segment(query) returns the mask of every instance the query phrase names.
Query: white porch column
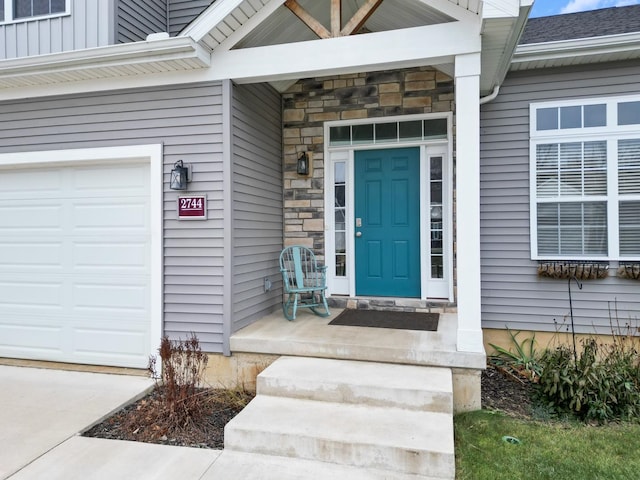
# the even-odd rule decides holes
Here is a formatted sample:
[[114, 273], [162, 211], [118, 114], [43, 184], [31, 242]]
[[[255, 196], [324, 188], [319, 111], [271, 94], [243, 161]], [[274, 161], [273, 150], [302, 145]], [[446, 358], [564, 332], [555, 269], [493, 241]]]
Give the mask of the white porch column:
[[479, 167], [480, 131], [480, 74], [481, 68], [480, 53], [455, 56], [455, 99], [456, 121], [456, 173], [457, 277], [457, 298], [458, 318], [457, 347], [458, 351], [484, 353], [481, 325], [480, 256], [480, 171]]

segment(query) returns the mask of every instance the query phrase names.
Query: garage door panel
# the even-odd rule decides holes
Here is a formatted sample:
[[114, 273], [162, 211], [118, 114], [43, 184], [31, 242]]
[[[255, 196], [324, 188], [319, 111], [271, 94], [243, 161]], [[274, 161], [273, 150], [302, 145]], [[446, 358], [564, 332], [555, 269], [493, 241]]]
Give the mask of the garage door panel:
[[60, 312], [63, 308], [62, 306], [64, 294], [64, 287], [62, 282], [40, 282], [32, 281], [30, 282], [0, 282], [0, 314], [4, 313], [6, 314], [17, 311], [36, 310], [41, 312], [45, 309], [51, 313]]
[[61, 202], [54, 205], [47, 205], [40, 202], [32, 202], [26, 201], [14, 200], [8, 204], [7, 202], [0, 203], [0, 219], [2, 219], [0, 226], [0, 232], [4, 235], [8, 234], [33, 235], [60, 233], [62, 229], [64, 214], [64, 206]]
[[130, 318], [128, 322], [118, 322], [114, 323], [106, 322], [102, 325], [95, 321], [89, 326], [77, 326], [73, 328], [71, 348], [75, 357], [88, 363], [95, 363], [99, 359], [108, 359], [109, 364], [119, 366], [130, 366], [144, 369], [147, 365], [148, 357], [141, 357], [139, 352], [150, 350], [146, 324], [148, 321], [144, 319], [134, 323]]
[[30, 270], [36, 269], [46, 271], [57, 270], [61, 270], [63, 267], [64, 245], [60, 242], [23, 242], [19, 243], [11, 242], [0, 242], [0, 270], [10, 269], [14, 270], [24, 268]]
[[116, 270], [121, 272], [126, 271], [132, 274], [139, 273], [148, 273], [150, 260], [148, 252], [148, 244], [143, 241], [138, 240], [129, 242], [75, 242], [73, 249], [73, 268], [78, 271], [89, 269], [93, 270], [97, 268], [102, 270], [111, 271]]
[[27, 358], [44, 358], [54, 359], [63, 356], [63, 340], [65, 336], [65, 329], [60, 326], [52, 326], [46, 317], [20, 317], [14, 317], [14, 322], [0, 323], [0, 356]]
[[148, 223], [148, 203], [137, 201], [119, 202], [83, 203], [85, 204], [75, 203], [73, 206], [73, 229], [75, 233], [82, 234], [86, 234], [90, 232], [94, 234], [99, 234], [104, 230], [108, 230], [109, 233], [137, 233], [146, 231]]
[[73, 308], [74, 312], [81, 312], [88, 313], [92, 311], [125, 314], [144, 314], [148, 312], [149, 294], [148, 287], [143, 283], [136, 285], [112, 285], [104, 283], [75, 283], [73, 291]]
[[60, 198], [65, 182], [64, 172], [59, 169], [24, 169], [22, 170], [11, 170], [3, 171], [0, 177], [0, 200], [7, 199], [13, 200], [17, 198], [24, 199], [30, 199], [42, 197], [49, 198]]

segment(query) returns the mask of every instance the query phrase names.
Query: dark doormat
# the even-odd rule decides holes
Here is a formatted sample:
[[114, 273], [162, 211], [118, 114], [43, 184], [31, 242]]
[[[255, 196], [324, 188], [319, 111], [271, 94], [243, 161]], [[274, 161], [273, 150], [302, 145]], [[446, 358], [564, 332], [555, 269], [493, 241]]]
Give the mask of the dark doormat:
[[354, 326], [371, 327], [428, 331], [437, 331], [439, 315], [438, 313], [424, 313], [369, 310], [345, 309], [333, 320], [328, 325]]

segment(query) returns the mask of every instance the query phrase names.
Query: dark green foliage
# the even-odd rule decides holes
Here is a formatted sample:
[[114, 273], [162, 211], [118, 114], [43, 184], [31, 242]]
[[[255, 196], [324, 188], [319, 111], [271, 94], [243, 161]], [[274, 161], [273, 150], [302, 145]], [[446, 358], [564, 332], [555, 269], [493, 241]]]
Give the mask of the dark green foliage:
[[521, 332], [513, 332], [507, 328], [511, 341], [511, 345], [508, 349], [491, 343], [489, 345], [495, 350], [496, 354], [490, 357], [491, 363], [497, 366], [501, 366], [511, 373], [520, 376], [522, 376], [533, 382], [537, 382], [542, 370], [541, 366], [538, 360], [539, 354], [536, 349], [535, 333], [532, 338], [529, 338], [519, 341], [517, 337]]
[[593, 337], [584, 341], [582, 351], [577, 353], [577, 364], [574, 358], [574, 351], [567, 346], [562, 345], [554, 349], [546, 351], [541, 359], [543, 369], [539, 382], [545, 399], [549, 402], [549, 406], [561, 413], [570, 413], [585, 421], [595, 421], [602, 422], [614, 420], [636, 421], [640, 420], [640, 363], [637, 350], [638, 338], [630, 335], [614, 335], [612, 344], [600, 344]]

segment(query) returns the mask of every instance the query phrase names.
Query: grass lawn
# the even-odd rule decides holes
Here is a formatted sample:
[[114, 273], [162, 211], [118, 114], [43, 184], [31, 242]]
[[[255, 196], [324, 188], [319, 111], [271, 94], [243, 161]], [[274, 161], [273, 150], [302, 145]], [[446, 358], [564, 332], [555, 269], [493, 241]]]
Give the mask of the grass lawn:
[[[575, 423], [551, 423], [516, 419], [486, 410], [455, 416], [456, 470], [456, 480], [535, 480], [542, 479], [565, 480], [628, 480], [640, 478], [640, 425], [621, 425], [591, 426]], [[514, 436], [522, 442], [519, 446], [502, 441], [503, 436]]]

